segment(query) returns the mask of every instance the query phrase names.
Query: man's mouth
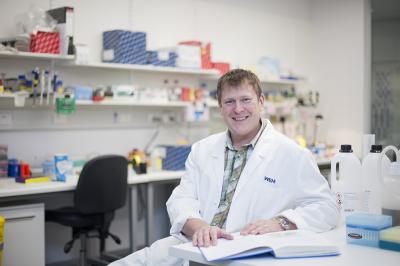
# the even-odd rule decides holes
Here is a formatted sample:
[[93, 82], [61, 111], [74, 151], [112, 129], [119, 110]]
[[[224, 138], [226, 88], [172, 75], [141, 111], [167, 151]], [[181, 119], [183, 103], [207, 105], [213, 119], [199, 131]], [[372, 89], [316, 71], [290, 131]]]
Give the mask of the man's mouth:
[[235, 121], [242, 121], [248, 118], [248, 116], [243, 116], [245, 117], [233, 117], [232, 119]]

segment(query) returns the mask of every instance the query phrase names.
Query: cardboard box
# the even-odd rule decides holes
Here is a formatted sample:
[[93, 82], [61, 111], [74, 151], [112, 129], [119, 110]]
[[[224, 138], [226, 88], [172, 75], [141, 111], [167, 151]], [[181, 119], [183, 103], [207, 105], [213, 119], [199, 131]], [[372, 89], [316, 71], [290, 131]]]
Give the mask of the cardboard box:
[[122, 30], [113, 30], [109, 31], [103, 32], [103, 62], [107, 62], [127, 64], [147, 64], [146, 38], [146, 32], [137, 32]]
[[159, 66], [175, 67], [176, 65], [177, 54], [175, 52], [161, 51], [147, 51], [147, 63], [152, 65]]
[[191, 150], [191, 146], [187, 145], [183, 145], [179, 146], [160, 146], [165, 149], [165, 156], [163, 160], [163, 164], [162, 166], [163, 170], [184, 170], [185, 168], [185, 163], [188, 156]]
[[186, 45], [197, 46], [201, 49], [200, 50], [201, 68], [206, 69], [212, 69], [213, 67], [211, 59], [211, 43], [207, 43], [203, 44], [203, 43], [199, 41], [194, 40], [192, 41], [186, 41], [178, 43], [181, 45]]
[[59, 8], [48, 10], [47, 12], [53, 19], [57, 21], [57, 28], [60, 33], [60, 53], [65, 55], [70, 54], [74, 54], [74, 7], [59, 7]]

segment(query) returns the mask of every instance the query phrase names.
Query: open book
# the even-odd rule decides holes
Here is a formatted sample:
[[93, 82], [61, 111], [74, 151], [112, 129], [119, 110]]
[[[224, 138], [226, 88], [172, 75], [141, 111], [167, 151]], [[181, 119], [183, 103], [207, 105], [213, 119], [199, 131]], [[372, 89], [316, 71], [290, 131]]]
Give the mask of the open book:
[[237, 258], [243, 258], [266, 253], [270, 253], [277, 258], [309, 257], [339, 255], [339, 248], [331, 243], [319, 234], [310, 231], [298, 230], [293, 230], [289, 231], [285, 231], [270, 233], [262, 235], [253, 235], [243, 236], [238, 233], [233, 234], [234, 240], [218, 239], [218, 246], [202, 247], [200, 248], [201, 252], [208, 261], [223, 260]]

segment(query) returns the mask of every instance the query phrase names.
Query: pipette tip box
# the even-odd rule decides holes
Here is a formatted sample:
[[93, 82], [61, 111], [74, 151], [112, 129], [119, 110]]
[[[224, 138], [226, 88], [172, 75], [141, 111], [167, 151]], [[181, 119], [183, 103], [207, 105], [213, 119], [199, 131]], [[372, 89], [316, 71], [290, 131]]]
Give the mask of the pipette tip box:
[[347, 243], [351, 244], [355, 244], [368, 246], [375, 247], [379, 247], [379, 234], [381, 230], [388, 228], [392, 226], [392, 217], [387, 215], [382, 215], [363, 213], [354, 213], [346, 217], [346, 235]]

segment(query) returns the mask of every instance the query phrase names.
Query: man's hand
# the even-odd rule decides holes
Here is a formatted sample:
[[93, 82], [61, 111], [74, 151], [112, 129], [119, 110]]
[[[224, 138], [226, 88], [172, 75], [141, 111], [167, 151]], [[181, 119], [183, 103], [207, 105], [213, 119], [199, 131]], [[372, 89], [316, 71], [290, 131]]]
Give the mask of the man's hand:
[[220, 227], [206, 225], [202, 227], [195, 231], [195, 232], [192, 237], [192, 241], [194, 246], [203, 247], [209, 247], [210, 245], [214, 246], [217, 245], [217, 239], [220, 238], [224, 238], [229, 240], [233, 240], [233, 236], [222, 229], [218, 228]]
[[200, 219], [192, 218], [187, 220], [183, 228], [182, 229], [182, 233], [189, 237], [192, 237], [192, 241], [194, 246], [203, 247], [207, 247], [211, 245], [216, 246], [218, 238], [233, 239], [233, 236], [225, 231], [217, 227], [208, 225], [205, 221]]
[[283, 231], [282, 227], [276, 219], [270, 219], [266, 220], [265, 219], [261, 220], [257, 220], [250, 223], [243, 228], [240, 233], [242, 235], [247, 235], [251, 234], [253, 235], [270, 233], [271, 232]]

